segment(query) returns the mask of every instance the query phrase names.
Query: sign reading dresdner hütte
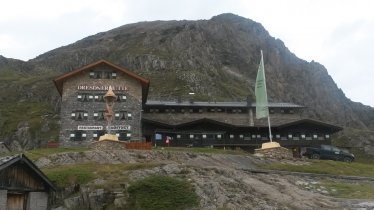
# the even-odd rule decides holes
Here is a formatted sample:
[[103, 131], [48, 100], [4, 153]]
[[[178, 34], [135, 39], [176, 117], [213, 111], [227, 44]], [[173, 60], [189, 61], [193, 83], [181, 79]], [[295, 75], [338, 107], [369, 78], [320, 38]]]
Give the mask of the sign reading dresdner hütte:
[[[109, 86], [104, 86], [88, 85], [78, 85], [77, 88], [77, 90], [95, 90], [93, 91], [98, 90], [102, 91], [106, 90], [105, 91], [109, 90]], [[128, 89], [128, 87], [126, 86], [111, 86], [113, 91], [127, 91]]]

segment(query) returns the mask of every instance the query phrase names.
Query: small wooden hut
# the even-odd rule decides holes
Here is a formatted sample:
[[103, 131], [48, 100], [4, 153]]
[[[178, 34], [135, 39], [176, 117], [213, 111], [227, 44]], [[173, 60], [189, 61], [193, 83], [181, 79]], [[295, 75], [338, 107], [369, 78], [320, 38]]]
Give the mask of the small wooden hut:
[[48, 198], [51, 192], [55, 190], [54, 186], [46, 176], [33, 162], [21, 153], [20, 155], [10, 156], [0, 158], [0, 210], [45, 210], [49, 208]]

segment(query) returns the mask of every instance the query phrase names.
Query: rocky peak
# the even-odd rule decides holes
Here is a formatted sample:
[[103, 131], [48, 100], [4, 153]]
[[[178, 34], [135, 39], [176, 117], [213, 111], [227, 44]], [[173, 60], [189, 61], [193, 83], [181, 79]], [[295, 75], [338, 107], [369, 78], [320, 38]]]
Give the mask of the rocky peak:
[[[0, 56], [0, 72], [5, 69], [21, 70], [33, 73], [38, 72], [48, 72], [52, 75], [57, 75], [80, 67], [98, 60], [103, 59], [124, 67], [152, 81], [148, 98], [156, 99], [174, 100], [179, 97], [185, 101], [191, 91], [196, 93], [195, 100], [210, 101], [230, 101], [245, 100], [248, 95], [254, 100], [254, 87], [257, 70], [260, 59], [260, 50], [263, 50], [269, 98], [270, 102], [289, 102], [299, 104], [308, 107], [305, 116], [343, 126], [374, 130], [374, 108], [350, 101], [338, 87], [324, 66], [314, 61], [308, 62], [299, 58], [290, 51], [281, 40], [273, 38], [260, 23], [229, 13], [216, 16], [209, 20], [187, 21], [161, 21], [141, 22], [122, 26], [111, 30], [87, 37], [72, 44], [49, 51], [27, 62], [5, 59]], [[38, 82], [31, 83], [35, 90], [53, 89], [52, 77], [47, 77], [42, 74], [38, 74]], [[49, 99], [55, 99], [59, 98], [57, 91], [50, 91], [42, 98]], [[58, 104], [57, 100], [51, 100], [38, 99], [40, 103], [50, 104], [50, 100]], [[2, 86], [11, 84], [14, 80], [3, 81]], [[2, 116], [9, 116], [3, 113]]]

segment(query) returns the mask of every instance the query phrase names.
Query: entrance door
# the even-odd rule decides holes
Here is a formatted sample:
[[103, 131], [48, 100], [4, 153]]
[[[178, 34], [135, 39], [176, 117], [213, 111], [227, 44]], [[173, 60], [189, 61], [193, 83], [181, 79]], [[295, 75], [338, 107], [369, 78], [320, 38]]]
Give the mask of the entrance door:
[[25, 207], [27, 202], [26, 201], [26, 194], [18, 193], [7, 194], [7, 210], [23, 210], [27, 209]]

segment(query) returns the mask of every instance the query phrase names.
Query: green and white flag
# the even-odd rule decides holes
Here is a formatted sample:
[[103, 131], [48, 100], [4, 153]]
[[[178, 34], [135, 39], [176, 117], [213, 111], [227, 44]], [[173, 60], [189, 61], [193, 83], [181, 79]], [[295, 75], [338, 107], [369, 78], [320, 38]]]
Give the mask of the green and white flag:
[[269, 115], [268, 104], [266, 86], [266, 84], [265, 73], [262, 50], [261, 53], [261, 59], [256, 79], [255, 91], [256, 101], [256, 118], [258, 119], [262, 118], [270, 116]]

